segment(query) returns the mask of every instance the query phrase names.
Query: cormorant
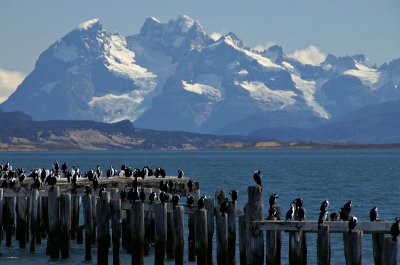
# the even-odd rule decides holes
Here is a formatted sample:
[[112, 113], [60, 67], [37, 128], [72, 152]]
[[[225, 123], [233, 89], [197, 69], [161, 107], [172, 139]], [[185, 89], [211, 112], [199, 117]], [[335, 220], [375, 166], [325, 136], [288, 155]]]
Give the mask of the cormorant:
[[262, 171], [258, 170], [254, 172], [253, 176], [254, 182], [255, 180], [256, 184], [262, 187], [264, 186], [261, 184], [261, 172]]

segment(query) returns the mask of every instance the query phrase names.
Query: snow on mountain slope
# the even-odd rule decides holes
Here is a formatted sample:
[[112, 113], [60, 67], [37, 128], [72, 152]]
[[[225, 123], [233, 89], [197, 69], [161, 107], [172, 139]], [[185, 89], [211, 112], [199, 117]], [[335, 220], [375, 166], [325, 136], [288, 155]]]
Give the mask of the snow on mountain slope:
[[368, 68], [368, 67], [360, 63], [355, 62], [355, 65], [356, 69], [352, 69], [350, 70], [344, 71], [344, 74], [356, 77], [366, 86], [373, 88], [375, 84], [379, 81], [380, 73], [375, 69]]
[[182, 81], [183, 88], [187, 91], [201, 95], [205, 95], [211, 100], [215, 101], [219, 101], [222, 99], [220, 91], [211, 86], [203, 84], [195, 83], [191, 84], [185, 81]]

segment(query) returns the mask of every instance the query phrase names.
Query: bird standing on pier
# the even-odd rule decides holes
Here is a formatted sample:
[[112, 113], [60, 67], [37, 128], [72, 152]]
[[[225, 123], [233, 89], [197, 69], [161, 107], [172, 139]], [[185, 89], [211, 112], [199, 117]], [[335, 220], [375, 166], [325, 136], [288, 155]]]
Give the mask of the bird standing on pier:
[[393, 241], [397, 241], [397, 237], [399, 236], [400, 232], [400, 218], [398, 217], [395, 218], [395, 223], [392, 224], [391, 231], [392, 239]]
[[182, 178], [184, 176], [184, 172], [182, 170], [178, 170], [178, 178]]
[[277, 212], [277, 211], [275, 207], [270, 207], [268, 210], [268, 215], [267, 219], [270, 220], [274, 220], [275, 216], [276, 218]]
[[299, 209], [298, 207], [297, 213], [297, 217], [299, 221], [305, 221], [306, 217], [306, 213], [305, 208], [301, 207]]
[[124, 186], [124, 188], [120, 190], [120, 197], [123, 202], [127, 197], [127, 192], [125, 188]]
[[236, 190], [230, 190], [232, 191], [228, 194], [231, 195], [231, 201], [234, 203], [236, 203], [238, 199], [238, 191]]
[[198, 202], [197, 206], [199, 210], [204, 208], [205, 204], [205, 199], [206, 198], [202, 197], [198, 200]]
[[269, 199], [269, 201], [270, 209], [274, 204], [275, 206], [276, 201], [279, 197], [279, 195], [277, 194], [272, 194]]
[[318, 220], [318, 223], [319, 227], [323, 225], [323, 223], [327, 220], [328, 216], [329, 201], [327, 200], [326, 200], [322, 202], [320, 208], [320, 212]]
[[193, 181], [191, 178], [187, 183], [187, 185], [190, 193], [191, 191], [192, 193], [193, 187]]
[[171, 200], [171, 202], [172, 202], [174, 207], [178, 205], [180, 198], [181, 197], [177, 194], [173, 195], [173, 196]]
[[166, 203], [168, 203], [169, 196], [163, 191], [161, 191], [159, 195], [160, 201], [163, 205]]
[[168, 184], [168, 188], [169, 192], [171, 192], [174, 186], [174, 184], [172, 180], [169, 180], [167, 186]]
[[348, 201], [344, 204], [342, 208], [340, 208], [340, 220], [348, 221], [350, 217], [350, 213], [352, 208], [352, 201], [350, 200]]
[[98, 193], [100, 199], [101, 197], [102, 199], [103, 194], [107, 191], [106, 190], [104, 186], [101, 186], [99, 189], [99, 195]]
[[370, 215], [370, 221], [377, 221], [378, 219], [378, 209], [377, 207], [373, 207], [370, 211], [369, 217]]
[[140, 195], [139, 196], [141, 201], [144, 202], [146, 198], [146, 195], [143, 187], [141, 187]]
[[150, 203], [152, 203], [157, 200], [157, 195], [154, 191], [150, 193], [149, 198]]
[[290, 207], [286, 214], [286, 220], [284, 221], [292, 221], [294, 216], [295, 208], [295, 202], [292, 202]]
[[90, 195], [92, 191], [91, 190], [90, 186], [88, 185], [87, 184], [84, 188], [84, 192], [86, 195]]
[[353, 216], [351, 216], [351, 218], [349, 220], [348, 224], [349, 232], [350, 232], [355, 229], [358, 223], [358, 221], [357, 217]]
[[192, 195], [188, 195], [187, 198], [187, 202], [188, 206], [192, 206], [194, 202], [194, 197]]
[[257, 185], [261, 186], [262, 188], [263, 186], [261, 180], [261, 171], [259, 170], [255, 171], [253, 174], [253, 178]]
[[225, 199], [220, 205], [219, 208], [220, 213], [223, 214], [227, 213], [229, 204], [228, 201], [230, 199], [226, 198]]

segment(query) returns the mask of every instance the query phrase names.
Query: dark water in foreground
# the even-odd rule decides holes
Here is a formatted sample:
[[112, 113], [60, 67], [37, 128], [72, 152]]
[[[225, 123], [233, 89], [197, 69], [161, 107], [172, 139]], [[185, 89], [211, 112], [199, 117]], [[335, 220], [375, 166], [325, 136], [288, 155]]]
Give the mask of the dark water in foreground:
[[[308, 220], [317, 220], [320, 203], [327, 198], [330, 202], [329, 212], [338, 211], [344, 202], [350, 199], [354, 202], [352, 212], [360, 220], [368, 220], [369, 210], [376, 205], [379, 209], [380, 217], [392, 222], [396, 216], [400, 216], [399, 198], [400, 182], [400, 150], [380, 150], [278, 150], [256, 151], [107, 151], [73, 152], [0, 152], [0, 163], [8, 161], [16, 167], [28, 169], [35, 167], [44, 167], [49, 168], [56, 159], [61, 163], [66, 161], [69, 166], [76, 165], [80, 166], [82, 172], [95, 168], [99, 163], [104, 171], [111, 164], [118, 169], [123, 163], [137, 168], [145, 165], [164, 167], [168, 175], [176, 175], [178, 169], [183, 169], [186, 176], [190, 176], [200, 182], [201, 193], [212, 196], [217, 189], [228, 191], [234, 189], [239, 191], [239, 208], [243, 209], [247, 199], [246, 189], [248, 185], [253, 185], [252, 172], [258, 168], [262, 171], [265, 190], [263, 207], [267, 207], [269, 194], [279, 193], [278, 203], [285, 213], [293, 199], [299, 196], [303, 198]], [[13, 248], [7, 248], [3, 240], [0, 250], [0, 264], [20, 264], [31, 262], [38, 264], [60, 263], [67, 264], [84, 264], [84, 246], [72, 243], [72, 258], [66, 260], [52, 261], [44, 254], [45, 243], [41, 244], [35, 254], [30, 254], [28, 249], [20, 250], [16, 241]], [[334, 233], [331, 239], [332, 255], [331, 264], [345, 264], [343, 250], [342, 236]], [[316, 235], [310, 233], [307, 237], [308, 247], [308, 264], [316, 264]], [[370, 235], [364, 235], [363, 246], [363, 264], [373, 264]], [[288, 264], [287, 234], [283, 234], [282, 252], [283, 264]], [[130, 264], [130, 256], [121, 250], [122, 264]], [[145, 259], [146, 264], [153, 264], [153, 254]], [[93, 248], [93, 263], [96, 264], [96, 252]], [[168, 261], [169, 265], [174, 261]], [[112, 260], [110, 255], [110, 265]]]

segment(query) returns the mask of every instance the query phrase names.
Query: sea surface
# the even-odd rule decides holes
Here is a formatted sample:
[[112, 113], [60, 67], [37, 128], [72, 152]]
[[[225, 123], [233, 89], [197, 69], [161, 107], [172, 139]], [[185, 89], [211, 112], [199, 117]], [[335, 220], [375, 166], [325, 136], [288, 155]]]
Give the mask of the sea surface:
[[[227, 193], [235, 188], [239, 193], [238, 207], [242, 210], [247, 200], [247, 187], [254, 184], [252, 173], [259, 168], [262, 173], [262, 182], [264, 186], [264, 214], [267, 215], [268, 199], [271, 193], [279, 194], [278, 203], [282, 208], [284, 214], [294, 198], [303, 197], [307, 220], [317, 220], [321, 201], [330, 200], [329, 212], [337, 211], [348, 200], [352, 200], [353, 204], [352, 214], [360, 220], [369, 220], [369, 210], [376, 205], [379, 210], [379, 217], [393, 223], [395, 216], [400, 216], [399, 198], [400, 192], [400, 150], [393, 149], [297, 150], [279, 150], [177, 151], [78, 151], [36, 152], [0, 152], [0, 163], [10, 162], [14, 167], [22, 167], [27, 170], [37, 167], [50, 168], [56, 159], [60, 163], [67, 162], [68, 166], [80, 166], [81, 172], [101, 166], [104, 172], [111, 165], [119, 169], [122, 164], [140, 168], [148, 164], [154, 168], [159, 166], [164, 168], [168, 175], [177, 175], [178, 169], [183, 169], [185, 175], [199, 181], [201, 194], [213, 196], [216, 190], [223, 190]], [[72, 257], [66, 260], [51, 261], [44, 253], [45, 241], [37, 248], [36, 254], [29, 253], [29, 244], [27, 249], [18, 249], [18, 242], [13, 242], [13, 247], [7, 248], [3, 239], [0, 249], [0, 264], [25, 264], [32, 262], [39, 264], [88, 264], [84, 260], [84, 245], [72, 244]], [[345, 264], [342, 238], [342, 234], [331, 234], [331, 264]], [[363, 264], [373, 264], [371, 235], [366, 234], [363, 239]], [[307, 234], [308, 264], [316, 264], [316, 234]], [[283, 232], [282, 253], [282, 264], [288, 264], [288, 235]], [[122, 249], [121, 254], [122, 264], [131, 264], [130, 256]], [[154, 264], [154, 255], [152, 254], [144, 259], [146, 264]], [[97, 264], [95, 246], [93, 252], [93, 264]], [[185, 260], [187, 264], [187, 243], [185, 242]], [[111, 249], [109, 263], [112, 264]], [[172, 260], [166, 264], [175, 264]], [[237, 254], [237, 265], [240, 259]]]

